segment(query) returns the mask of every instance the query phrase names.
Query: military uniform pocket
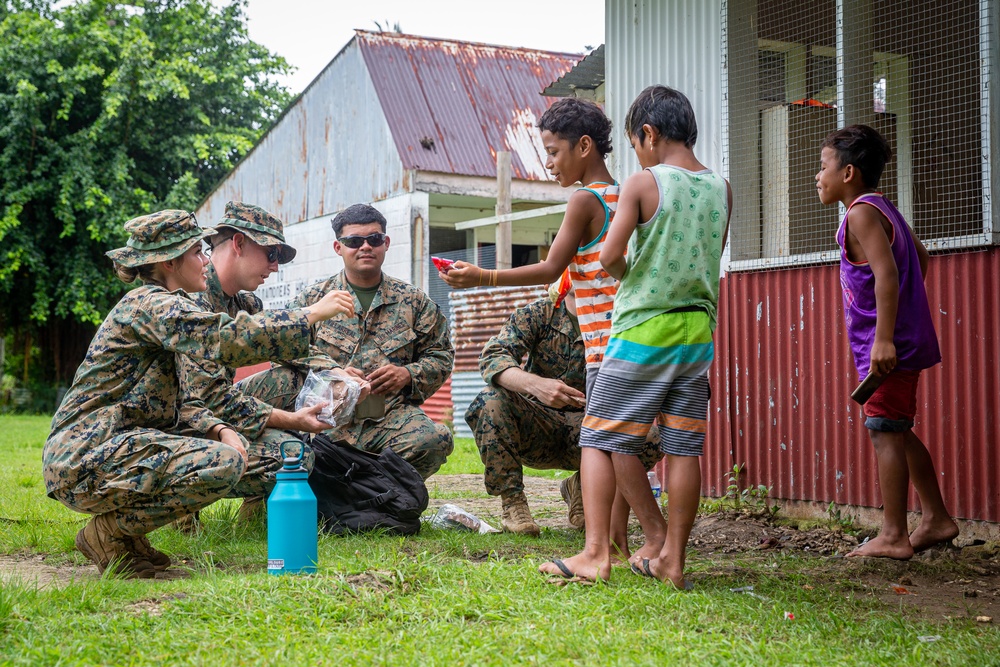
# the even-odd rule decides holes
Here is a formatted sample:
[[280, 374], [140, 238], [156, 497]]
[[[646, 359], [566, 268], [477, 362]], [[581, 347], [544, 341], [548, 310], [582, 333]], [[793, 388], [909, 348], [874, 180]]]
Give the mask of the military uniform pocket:
[[390, 335], [380, 336], [377, 337], [377, 342], [380, 349], [387, 359], [393, 364], [401, 366], [408, 364], [412, 361], [412, 350], [411, 346], [417, 338], [417, 334], [411, 329], [407, 328], [394, 332]]

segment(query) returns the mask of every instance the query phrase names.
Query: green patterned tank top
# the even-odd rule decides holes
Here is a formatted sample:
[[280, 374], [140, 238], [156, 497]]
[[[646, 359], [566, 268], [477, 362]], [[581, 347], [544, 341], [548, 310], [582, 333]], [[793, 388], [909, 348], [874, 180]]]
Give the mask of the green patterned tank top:
[[660, 206], [650, 220], [638, 225], [629, 242], [627, 254], [627, 268], [616, 295], [612, 320], [612, 334], [627, 330], [665, 312], [685, 308], [702, 307], [709, 315], [713, 332], [716, 325], [723, 238], [727, 222], [727, 189], [724, 178], [710, 170], [691, 172], [681, 168], [660, 164], [649, 169], [656, 181], [660, 195]]

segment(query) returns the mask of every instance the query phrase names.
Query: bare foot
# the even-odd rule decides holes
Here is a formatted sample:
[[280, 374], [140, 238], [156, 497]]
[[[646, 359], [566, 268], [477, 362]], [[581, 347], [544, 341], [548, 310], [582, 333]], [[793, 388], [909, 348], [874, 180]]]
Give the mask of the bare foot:
[[959, 535], [959, 528], [953, 520], [947, 518], [942, 521], [933, 521], [923, 520], [910, 536], [909, 540], [915, 553], [923, 551], [943, 542], [949, 542]]
[[656, 578], [665, 583], [672, 584], [677, 590], [691, 590], [691, 585], [683, 578], [683, 568], [675, 563], [669, 563], [667, 558], [656, 558], [648, 560], [646, 564], [646, 570]]
[[539, 567], [539, 571], [544, 574], [566, 578], [578, 577], [586, 580], [595, 581], [599, 578], [606, 581], [610, 578], [611, 570], [611, 563], [604, 554], [598, 559], [592, 559], [585, 552], [564, 560], [555, 560], [544, 563]]
[[880, 535], [847, 554], [847, 558], [858, 557], [877, 557], [890, 558], [898, 560], [907, 560], [912, 558], [914, 551], [908, 540], [905, 536], [899, 540], [891, 540]]
[[630, 564], [641, 565], [643, 559], [653, 560], [659, 557], [663, 544], [663, 540], [656, 541], [647, 539], [645, 543], [630, 556], [629, 560]]

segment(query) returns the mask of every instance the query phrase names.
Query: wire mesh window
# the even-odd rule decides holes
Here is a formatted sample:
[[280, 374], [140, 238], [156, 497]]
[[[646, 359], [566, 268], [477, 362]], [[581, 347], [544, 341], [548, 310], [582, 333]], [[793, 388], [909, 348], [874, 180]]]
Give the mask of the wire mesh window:
[[831, 261], [838, 257], [835, 235], [843, 208], [820, 204], [815, 185], [822, 141], [833, 129], [858, 122], [870, 125], [884, 134], [893, 152], [877, 188], [895, 202], [920, 237], [931, 248], [966, 247], [991, 243], [992, 231], [983, 202], [989, 200], [989, 160], [982, 128], [988, 123], [986, 94], [990, 69], [983, 64], [992, 46], [985, 41], [998, 38], [987, 29], [987, 2], [973, 0], [839, 0], [815, 0], [725, 0], [724, 40], [727, 77], [724, 148], [735, 197], [730, 246], [733, 270]]

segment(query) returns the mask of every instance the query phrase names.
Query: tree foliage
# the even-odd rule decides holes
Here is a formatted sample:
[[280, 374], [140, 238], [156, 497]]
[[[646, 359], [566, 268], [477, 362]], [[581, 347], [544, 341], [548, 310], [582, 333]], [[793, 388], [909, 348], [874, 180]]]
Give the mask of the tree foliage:
[[[128, 3], [82, 0], [69, 4], [43, 0], [0, 0], [0, 296], [0, 331], [41, 331], [63, 323], [96, 326], [120, 296], [124, 287], [114, 279], [104, 252], [125, 242], [121, 224], [131, 217], [163, 208], [193, 208], [250, 148], [264, 129], [277, 117], [291, 97], [274, 77], [289, 70], [287, 61], [248, 39], [244, 0], [219, 7], [210, 0], [138, 0]], [[55, 360], [56, 375], [72, 373]]]

